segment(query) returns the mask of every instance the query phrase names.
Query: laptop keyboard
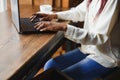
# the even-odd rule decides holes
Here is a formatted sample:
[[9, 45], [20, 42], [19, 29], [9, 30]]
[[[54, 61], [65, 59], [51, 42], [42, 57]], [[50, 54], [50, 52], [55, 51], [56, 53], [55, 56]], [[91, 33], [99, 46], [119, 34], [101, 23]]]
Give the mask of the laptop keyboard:
[[21, 18], [20, 20], [22, 31], [22, 32], [26, 32], [39, 33], [56, 33], [56, 31], [40, 31], [35, 29], [34, 26], [37, 25], [33, 22], [31, 22], [29, 18]]
[[22, 24], [21, 28], [25, 31], [36, 31], [35, 27], [34, 29], [35, 23], [31, 22], [29, 18], [21, 18], [20, 20], [21, 26]]

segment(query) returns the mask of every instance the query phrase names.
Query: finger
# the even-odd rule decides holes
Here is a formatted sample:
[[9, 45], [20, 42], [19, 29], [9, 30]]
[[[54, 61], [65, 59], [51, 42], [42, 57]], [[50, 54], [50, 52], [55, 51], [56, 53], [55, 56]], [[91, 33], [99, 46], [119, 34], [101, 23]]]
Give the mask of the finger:
[[35, 29], [40, 30], [45, 28], [44, 23], [41, 24]]
[[37, 24], [33, 27], [36, 28], [41, 24], [43, 23], [40, 22], [34, 23]]
[[34, 20], [36, 17], [37, 16], [32, 16], [30, 19], [31, 22], [34, 21]]
[[33, 18], [33, 15], [29, 17], [30, 19]]
[[40, 16], [38, 15], [40, 14], [32, 14], [32, 15], [30, 18], [31, 23], [33, 21]]
[[47, 31], [47, 28], [42, 28], [44, 29], [40, 29], [40, 31]]
[[38, 14], [32, 14], [33, 15], [29, 17], [32, 18]]
[[39, 30], [42, 31], [57, 31], [53, 29], [52, 26], [48, 26], [46, 27], [45, 27]]
[[46, 17], [42, 17], [41, 19], [40, 17], [40, 21], [46, 21], [48, 19]]
[[34, 29], [36, 25], [40, 23], [39, 22], [35, 22], [37, 23], [33, 23], [35, 24]]

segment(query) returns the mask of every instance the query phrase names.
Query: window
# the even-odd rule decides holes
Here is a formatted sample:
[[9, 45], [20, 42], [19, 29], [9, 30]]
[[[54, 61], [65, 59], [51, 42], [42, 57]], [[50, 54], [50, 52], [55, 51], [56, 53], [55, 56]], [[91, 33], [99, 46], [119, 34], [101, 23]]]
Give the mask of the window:
[[2, 12], [6, 10], [7, 8], [7, 0], [0, 0], [0, 12]]

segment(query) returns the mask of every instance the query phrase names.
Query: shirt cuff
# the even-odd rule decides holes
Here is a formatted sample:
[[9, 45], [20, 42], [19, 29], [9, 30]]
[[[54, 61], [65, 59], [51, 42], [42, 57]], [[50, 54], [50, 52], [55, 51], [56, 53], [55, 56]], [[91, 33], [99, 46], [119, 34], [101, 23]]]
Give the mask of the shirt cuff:
[[73, 35], [75, 28], [74, 30], [74, 26], [67, 24], [67, 29], [64, 34], [65, 34], [65, 37], [68, 37]]

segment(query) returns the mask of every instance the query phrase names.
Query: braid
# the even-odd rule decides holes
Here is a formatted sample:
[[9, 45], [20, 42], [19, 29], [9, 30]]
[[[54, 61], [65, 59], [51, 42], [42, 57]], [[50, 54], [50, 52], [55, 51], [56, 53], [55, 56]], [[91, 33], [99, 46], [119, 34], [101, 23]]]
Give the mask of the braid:
[[101, 0], [101, 5], [99, 10], [97, 14], [98, 17], [100, 14], [103, 10], [108, 0]]
[[91, 5], [92, 0], [88, 0], [87, 4], [87, 8], [89, 8], [90, 3]]

